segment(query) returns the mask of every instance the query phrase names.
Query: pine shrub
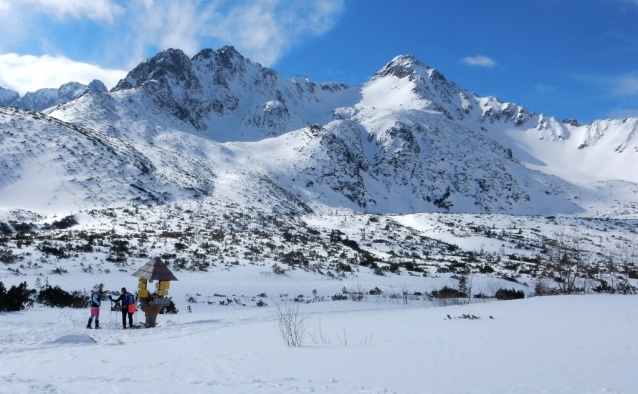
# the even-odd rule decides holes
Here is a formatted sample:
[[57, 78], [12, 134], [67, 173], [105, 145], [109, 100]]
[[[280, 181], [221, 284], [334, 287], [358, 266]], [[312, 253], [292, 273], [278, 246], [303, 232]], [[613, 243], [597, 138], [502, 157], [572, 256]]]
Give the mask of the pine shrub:
[[432, 291], [431, 296], [434, 298], [467, 298], [467, 294], [457, 289], [446, 286], [445, 286], [439, 290], [436, 290]]
[[0, 282], [0, 311], [5, 312], [12, 312], [27, 309], [33, 306], [33, 298], [36, 292], [34, 289], [28, 289], [27, 283], [23, 282], [17, 286], [13, 285], [8, 291], [2, 282]]
[[525, 298], [525, 293], [521, 290], [508, 289], [500, 288], [495, 293], [494, 297], [497, 299], [502, 300], [506, 300], [521, 299]]
[[38, 292], [37, 298], [37, 302], [50, 307], [60, 307], [83, 308], [87, 307], [90, 299], [89, 295], [82, 291], [78, 291], [68, 292], [56, 285], [54, 287], [47, 285]]

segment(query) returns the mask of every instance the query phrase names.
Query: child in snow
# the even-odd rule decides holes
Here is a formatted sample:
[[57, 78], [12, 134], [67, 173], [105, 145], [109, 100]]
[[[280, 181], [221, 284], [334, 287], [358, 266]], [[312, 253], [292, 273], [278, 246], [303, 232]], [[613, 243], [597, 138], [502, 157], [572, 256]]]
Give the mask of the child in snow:
[[135, 310], [135, 296], [132, 294], [127, 292], [125, 287], [121, 288], [122, 294], [117, 299], [113, 300], [109, 294], [109, 299], [117, 304], [118, 302], [122, 301], [122, 319], [123, 329], [126, 329], [126, 317], [128, 313], [129, 328], [133, 328], [133, 321], [132, 317]]
[[99, 321], [99, 314], [101, 302], [100, 297], [101, 290], [99, 286], [95, 286], [92, 290], [91, 301], [91, 315], [88, 321], [87, 328], [92, 329], [91, 325], [94, 317], [95, 317], [95, 328], [100, 330]]

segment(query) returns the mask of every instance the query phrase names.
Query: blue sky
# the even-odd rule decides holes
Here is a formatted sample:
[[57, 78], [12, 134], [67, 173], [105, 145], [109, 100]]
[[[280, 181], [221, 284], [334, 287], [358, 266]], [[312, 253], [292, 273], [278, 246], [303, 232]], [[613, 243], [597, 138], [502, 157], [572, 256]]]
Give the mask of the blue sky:
[[355, 84], [364, 82], [396, 55], [408, 53], [440, 71], [449, 79], [482, 96], [490, 95], [522, 105], [533, 111], [563, 118], [575, 118], [584, 123], [600, 118], [638, 116], [638, 0], [399, 0], [395, 1], [369, 0], [213, 0], [0, 0], [0, 25], [4, 26], [0, 40], [0, 85], [23, 92], [39, 87], [55, 87], [69, 80], [87, 82], [93, 78], [100, 78], [109, 86], [143, 59], [169, 47], [180, 48], [191, 56], [206, 47], [216, 49], [224, 45], [233, 45], [246, 56], [291, 77], [297, 74], [319, 81], [341, 81]]

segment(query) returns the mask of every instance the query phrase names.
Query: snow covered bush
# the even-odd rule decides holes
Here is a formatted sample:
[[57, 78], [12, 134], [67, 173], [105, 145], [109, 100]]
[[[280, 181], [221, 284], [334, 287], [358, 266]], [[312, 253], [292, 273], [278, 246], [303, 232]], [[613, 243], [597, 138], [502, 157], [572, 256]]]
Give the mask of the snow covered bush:
[[176, 308], [176, 306], [172, 299], [171, 299], [169, 305], [163, 308], [163, 310], [159, 313], [164, 314], [176, 314], [180, 311]]
[[274, 263], [272, 266], [272, 271], [277, 275], [281, 275], [285, 273], [285, 270], [278, 265], [279, 264]]

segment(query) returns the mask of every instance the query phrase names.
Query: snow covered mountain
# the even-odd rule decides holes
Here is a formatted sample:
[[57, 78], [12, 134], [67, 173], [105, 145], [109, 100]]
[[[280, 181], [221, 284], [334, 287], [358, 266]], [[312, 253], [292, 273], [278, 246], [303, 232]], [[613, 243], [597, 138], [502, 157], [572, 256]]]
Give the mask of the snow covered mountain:
[[357, 88], [341, 83], [319, 84], [300, 77], [289, 80], [272, 70], [246, 59], [232, 47], [225, 47], [216, 52], [207, 48], [190, 59], [182, 51], [169, 49], [142, 63], [130, 72], [125, 79], [121, 80], [112, 91], [144, 101], [150, 101], [163, 111], [189, 124], [202, 135], [220, 142], [246, 140], [251, 141], [277, 135], [315, 123], [324, 124], [331, 120], [330, 113], [334, 108], [354, 103], [360, 94]]
[[[118, 185], [108, 189], [108, 198], [98, 199], [88, 183], [93, 162], [104, 158], [88, 158], [94, 154], [89, 148], [82, 151], [89, 161], [80, 164], [71, 197], [62, 197], [64, 188], [56, 188], [56, 199], [80, 201], [79, 206], [93, 206], [138, 198], [147, 201], [167, 201], [192, 198], [218, 198], [302, 212], [319, 207], [346, 207], [365, 212], [402, 213], [437, 211], [466, 212], [499, 212], [521, 214], [635, 214], [638, 177], [632, 170], [638, 150], [635, 140], [636, 120], [598, 121], [586, 126], [536, 114], [520, 106], [469, 92], [410, 55], [397, 56], [364, 84], [355, 87], [339, 83], [318, 83], [299, 77], [289, 79], [242, 56], [230, 46], [216, 51], [205, 49], [191, 59], [179, 50], [169, 49], [139, 64], [107, 94], [89, 90], [76, 99], [48, 111], [66, 129], [75, 125], [136, 153], [130, 155], [148, 163], [149, 172], [138, 174], [123, 162], [120, 156], [109, 158], [117, 169]], [[28, 153], [17, 141], [2, 156], [13, 155], [14, 179], [30, 179], [21, 164]], [[4, 113], [5, 131], [13, 124], [28, 121], [26, 113]], [[68, 167], [60, 166], [56, 176], [62, 186], [70, 183]], [[7, 197], [2, 197], [2, 206], [14, 207]], [[52, 142], [59, 137], [49, 134], [53, 146], [70, 146]], [[21, 129], [32, 130], [35, 119]], [[599, 166], [598, 157], [612, 166]], [[105, 181], [115, 174], [103, 173]], [[56, 153], [64, 158], [72, 153]]]
[[177, 184], [172, 174], [163, 174], [161, 166], [163, 160], [174, 160], [171, 152], [161, 152], [157, 163], [153, 162], [157, 149], [142, 147], [128, 141], [122, 141], [95, 131], [68, 124], [42, 114], [15, 108], [0, 107], [0, 165], [3, 169], [2, 178], [2, 207], [37, 210], [43, 212], [69, 212], [129, 201], [152, 202], [161, 202], [166, 194], [183, 192], [191, 195], [205, 192], [209, 187], [205, 179], [210, 176], [210, 170], [190, 158], [179, 161], [182, 176]]
[[48, 88], [40, 89], [34, 92], [27, 92], [22, 98], [17, 92], [0, 87], [0, 105], [5, 106], [12, 106], [33, 111], [42, 111], [54, 106], [74, 100], [89, 90], [93, 90], [99, 92], [107, 92], [107, 89], [101, 81], [97, 80], [94, 80], [87, 85], [76, 82], [71, 82], [61, 85], [58, 89]]
[[8, 106], [10, 105], [19, 99], [19, 94], [13, 90], [7, 89], [0, 87], [0, 105], [3, 106]]

